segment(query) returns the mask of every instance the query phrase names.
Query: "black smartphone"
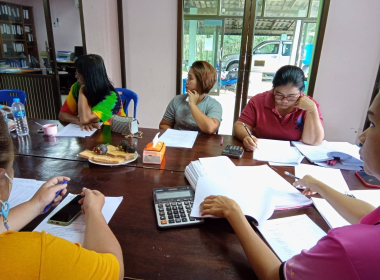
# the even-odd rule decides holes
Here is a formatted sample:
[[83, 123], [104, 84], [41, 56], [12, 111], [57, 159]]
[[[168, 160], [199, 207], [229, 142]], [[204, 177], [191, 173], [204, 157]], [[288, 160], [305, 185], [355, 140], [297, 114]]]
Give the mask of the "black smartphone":
[[355, 174], [364, 185], [368, 187], [376, 188], [380, 188], [380, 180], [375, 177], [371, 175], [369, 175], [363, 171], [356, 171]]
[[62, 225], [66, 226], [71, 224], [81, 213], [81, 206], [78, 202], [83, 197], [80, 195], [78, 195], [75, 197], [66, 205], [51, 217], [48, 221], [49, 223]]

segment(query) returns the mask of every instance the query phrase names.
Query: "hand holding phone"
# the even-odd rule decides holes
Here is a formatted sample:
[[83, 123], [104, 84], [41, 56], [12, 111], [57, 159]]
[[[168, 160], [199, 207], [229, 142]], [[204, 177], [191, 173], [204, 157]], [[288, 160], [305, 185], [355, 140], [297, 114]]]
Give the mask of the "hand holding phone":
[[83, 214], [85, 214], [92, 211], [95, 212], [101, 213], [103, 207], [105, 203], [105, 199], [104, 195], [100, 192], [96, 190], [86, 189], [88, 188], [83, 188], [81, 195], [83, 197], [79, 200], [79, 204], [83, 205], [82, 206], [81, 209]]
[[51, 217], [48, 221], [50, 223], [66, 226], [70, 225], [81, 213], [81, 204], [80, 206], [79, 201], [80, 199], [81, 201], [82, 197], [81, 195], [78, 195], [75, 197], [67, 204]]

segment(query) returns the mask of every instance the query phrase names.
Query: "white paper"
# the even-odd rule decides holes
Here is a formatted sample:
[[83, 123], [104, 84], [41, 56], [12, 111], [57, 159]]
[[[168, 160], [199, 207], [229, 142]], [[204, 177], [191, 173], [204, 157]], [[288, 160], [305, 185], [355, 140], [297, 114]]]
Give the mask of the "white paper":
[[332, 169], [311, 165], [305, 164], [301, 164], [295, 167], [295, 176], [301, 178], [302, 178], [306, 175], [310, 175], [316, 179], [324, 183], [334, 189], [342, 193], [348, 192], [349, 190], [348, 186], [342, 175], [341, 171], [337, 169]]
[[329, 142], [325, 140], [318, 145], [314, 146], [305, 144], [301, 142], [293, 141], [292, 140], [292, 144], [304, 155], [312, 162], [321, 162], [333, 159], [333, 157], [329, 156], [328, 153], [333, 152], [338, 152], [345, 153], [353, 157], [358, 160], [360, 160], [359, 150], [361, 149], [357, 146], [346, 142]]
[[[79, 243], [83, 245], [84, 236], [86, 224], [85, 223], [84, 215], [82, 214], [71, 224], [67, 226], [56, 225], [48, 223], [48, 219], [52, 216], [75, 197], [75, 194], [68, 194], [66, 198], [33, 230], [40, 232], [44, 231], [51, 234], [65, 239], [74, 243]], [[119, 206], [123, 199], [123, 197], [105, 197], [105, 205], [103, 206], [102, 213], [107, 223], [109, 223], [110, 220]]]
[[82, 131], [80, 126], [75, 124], [68, 124], [68, 125], [61, 129], [54, 137], [82, 137], [80, 138], [88, 137], [92, 136], [97, 130], [95, 129], [92, 131]]
[[362, 200], [372, 205], [377, 208], [378, 207], [380, 206], [380, 189], [376, 190], [354, 190], [350, 191], [351, 194], [355, 196], [355, 198]]
[[273, 140], [263, 139], [258, 139], [258, 149], [255, 150], [253, 154], [253, 159], [261, 161], [265, 161], [281, 163], [299, 164], [303, 159], [303, 157], [299, 151], [295, 148], [290, 146], [290, 142], [288, 141]]
[[313, 222], [306, 214], [302, 215], [276, 219], [266, 221], [262, 226], [259, 226], [260, 231], [281, 260], [281, 261], [285, 261], [296, 255], [301, 253], [301, 250], [313, 248], [320, 239], [327, 234]]
[[235, 200], [239, 204], [242, 209], [244, 214], [253, 217], [260, 223], [269, 218], [274, 210], [306, 206], [312, 204], [312, 201], [298, 191], [283, 178], [266, 165], [261, 166], [240, 166], [233, 168], [231, 172], [225, 171], [220, 172], [219, 176], [211, 175], [207, 171], [207, 175], [199, 178], [196, 187], [194, 205], [192, 209], [191, 216], [198, 217], [202, 217], [198, 207], [208, 195], [223, 195]]
[[167, 129], [163, 135], [162, 134], [158, 141], [164, 142], [167, 147], [189, 148], [192, 148], [197, 137], [198, 133], [197, 131], [189, 131], [181, 130]]
[[16, 206], [25, 202], [29, 201], [37, 191], [45, 182], [46, 181], [40, 181], [29, 179], [14, 178], [13, 181], [13, 185], [9, 200], [8, 201], [10, 205], [10, 209]]
[[155, 148], [155, 147], [159, 141], [158, 135], [161, 133], [159, 131], [155, 136], [152, 142], [153, 144], [153, 148]]
[[350, 225], [350, 223], [343, 218], [325, 199], [317, 198], [312, 197], [312, 199], [315, 206], [328, 225], [332, 228], [342, 227], [343, 226]]

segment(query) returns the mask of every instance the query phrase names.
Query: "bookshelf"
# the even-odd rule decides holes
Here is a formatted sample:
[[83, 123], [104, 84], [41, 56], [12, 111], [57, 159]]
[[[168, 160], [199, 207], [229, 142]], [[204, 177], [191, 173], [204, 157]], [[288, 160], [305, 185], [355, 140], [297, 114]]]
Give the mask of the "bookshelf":
[[25, 67], [29, 65], [29, 56], [35, 57], [37, 61], [39, 61], [39, 57], [33, 12], [33, 7], [0, 1], [0, 61], [5, 61], [13, 67], [17, 67], [17, 61], [20, 63], [21, 67]]

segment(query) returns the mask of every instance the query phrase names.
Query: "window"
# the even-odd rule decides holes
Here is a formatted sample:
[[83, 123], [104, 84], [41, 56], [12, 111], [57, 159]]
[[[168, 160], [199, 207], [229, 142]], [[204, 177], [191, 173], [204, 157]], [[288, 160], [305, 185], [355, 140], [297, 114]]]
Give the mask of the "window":
[[255, 52], [254, 50], [254, 54], [278, 54], [279, 46], [279, 44], [277, 43], [270, 43], [272, 44], [268, 44], [264, 45], [256, 50]]
[[290, 56], [292, 51], [292, 44], [288, 43], [286, 43], [288, 44], [284, 43], [282, 49], [282, 55], [285, 56]]

